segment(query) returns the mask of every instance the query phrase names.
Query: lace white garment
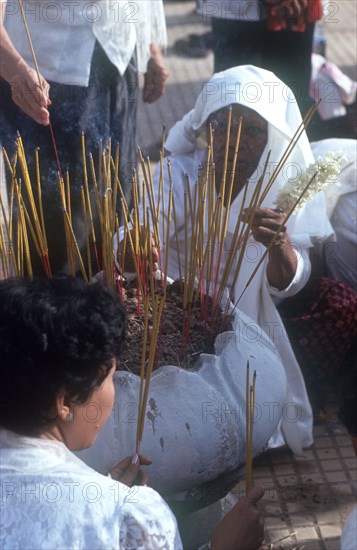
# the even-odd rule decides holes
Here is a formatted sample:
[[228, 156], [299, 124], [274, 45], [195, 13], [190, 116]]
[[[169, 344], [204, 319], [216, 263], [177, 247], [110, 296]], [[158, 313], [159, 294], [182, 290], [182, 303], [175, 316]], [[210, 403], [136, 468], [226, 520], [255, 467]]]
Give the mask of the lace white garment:
[[91, 550], [99, 549], [148, 550], [161, 549], [174, 550], [182, 548], [175, 518], [166, 504], [156, 492], [147, 487], [128, 487], [94, 471], [75, 456], [60, 442], [19, 436], [9, 431], [0, 430], [1, 465], [0, 469], [1, 481], [0, 548], [4, 550], [76, 549]]

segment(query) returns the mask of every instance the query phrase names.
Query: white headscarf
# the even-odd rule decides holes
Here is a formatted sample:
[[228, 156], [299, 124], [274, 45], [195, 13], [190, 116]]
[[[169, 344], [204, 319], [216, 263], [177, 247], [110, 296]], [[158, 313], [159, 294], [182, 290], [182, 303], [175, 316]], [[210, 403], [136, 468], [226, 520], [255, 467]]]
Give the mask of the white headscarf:
[[[252, 65], [241, 65], [216, 74], [204, 85], [193, 109], [174, 125], [169, 134], [166, 144], [166, 149], [173, 154], [180, 155], [191, 153], [202, 146], [199, 142], [209, 117], [213, 113], [229, 105], [239, 104], [253, 110], [268, 122], [268, 137], [266, 146], [261, 158], [261, 162], [249, 181], [257, 181], [268, 153], [271, 152], [269, 174], [279, 161], [301, 123], [302, 119], [296, 100], [290, 88], [269, 71]], [[302, 209], [290, 219], [288, 226], [289, 233], [297, 243], [309, 247], [314, 239], [324, 239], [334, 233], [326, 215], [325, 198], [320, 192]], [[294, 148], [266, 199], [263, 205], [273, 207], [277, 193], [286, 183], [288, 178], [294, 177], [305, 170], [308, 165], [315, 162], [305, 130]], [[247, 204], [254, 187], [248, 184]]]
[[[166, 143], [166, 147], [171, 153], [180, 154], [192, 152], [196, 147], [196, 138], [198, 134], [204, 127], [210, 115], [223, 107], [235, 104], [239, 104], [254, 110], [288, 140], [292, 138], [295, 130], [301, 122], [301, 115], [295, 98], [290, 88], [269, 71], [252, 65], [242, 65], [217, 73], [207, 82], [203, 85], [202, 90], [196, 101], [195, 107], [178, 122], [174, 126], [171, 130]], [[300, 150], [309, 149], [307, 137], [305, 133], [299, 143]], [[312, 161], [312, 151], [308, 160]]]

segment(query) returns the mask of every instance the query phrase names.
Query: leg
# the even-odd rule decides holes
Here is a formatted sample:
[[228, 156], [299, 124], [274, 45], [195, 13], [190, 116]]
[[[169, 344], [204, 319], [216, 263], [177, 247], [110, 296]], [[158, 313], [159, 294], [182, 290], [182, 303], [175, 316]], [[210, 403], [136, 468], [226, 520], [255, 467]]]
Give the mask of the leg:
[[304, 32], [280, 31], [281, 32], [264, 31], [265, 40], [264, 49], [264, 68], [270, 70], [291, 88], [296, 98], [303, 116], [312, 104], [312, 101], [309, 96], [309, 92], [311, 73], [311, 60], [313, 37], [314, 23], [309, 23]]
[[262, 65], [263, 43], [263, 32], [265, 25], [264, 21], [260, 22], [253, 22], [226, 20], [216, 18], [212, 18], [213, 45], [214, 57], [214, 71], [219, 72], [235, 66], [247, 64]]

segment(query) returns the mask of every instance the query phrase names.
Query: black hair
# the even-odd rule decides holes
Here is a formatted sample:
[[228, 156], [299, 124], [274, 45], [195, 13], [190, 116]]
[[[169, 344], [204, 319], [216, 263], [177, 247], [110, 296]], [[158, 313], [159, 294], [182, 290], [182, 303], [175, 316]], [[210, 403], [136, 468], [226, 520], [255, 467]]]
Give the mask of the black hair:
[[107, 376], [113, 364], [113, 359], [118, 358], [124, 337], [125, 325], [125, 314], [119, 298], [98, 283], [88, 284], [81, 280], [70, 277], [56, 277], [51, 279], [37, 278], [33, 280], [21, 279], [9, 279], [0, 283], [0, 426], [20, 434], [34, 436], [38, 435], [56, 419], [55, 401], [60, 391], [64, 391], [67, 399], [82, 403], [86, 401]]

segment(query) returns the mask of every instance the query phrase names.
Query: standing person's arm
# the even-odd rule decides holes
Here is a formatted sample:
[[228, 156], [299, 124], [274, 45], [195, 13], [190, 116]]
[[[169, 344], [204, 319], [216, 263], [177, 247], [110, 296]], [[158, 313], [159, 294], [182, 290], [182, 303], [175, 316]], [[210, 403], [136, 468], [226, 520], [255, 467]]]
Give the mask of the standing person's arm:
[[45, 79], [40, 75], [41, 81], [40, 87], [36, 71], [28, 65], [16, 49], [9, 36], [4, 25], [6, 3], [0, 3], [0, 76], [10, 84], [13, 101], [29, 116], [37, 123], [45, 125], [49, 125], [49, 113], [47, 108], [51, 103], [48, 97], [49, 93], [49, 86]]
[[166, 84], [169, 74], [168, 68], [166, 67], [162, 53], [161, 48], [151, 43], [150, 49], [151, 55], [147, 65], [147, 72], [145, 73], [144, 80], [143, 101], [147, 103], [152, 103], [158, 100], [165, 92], [166, 88]]

